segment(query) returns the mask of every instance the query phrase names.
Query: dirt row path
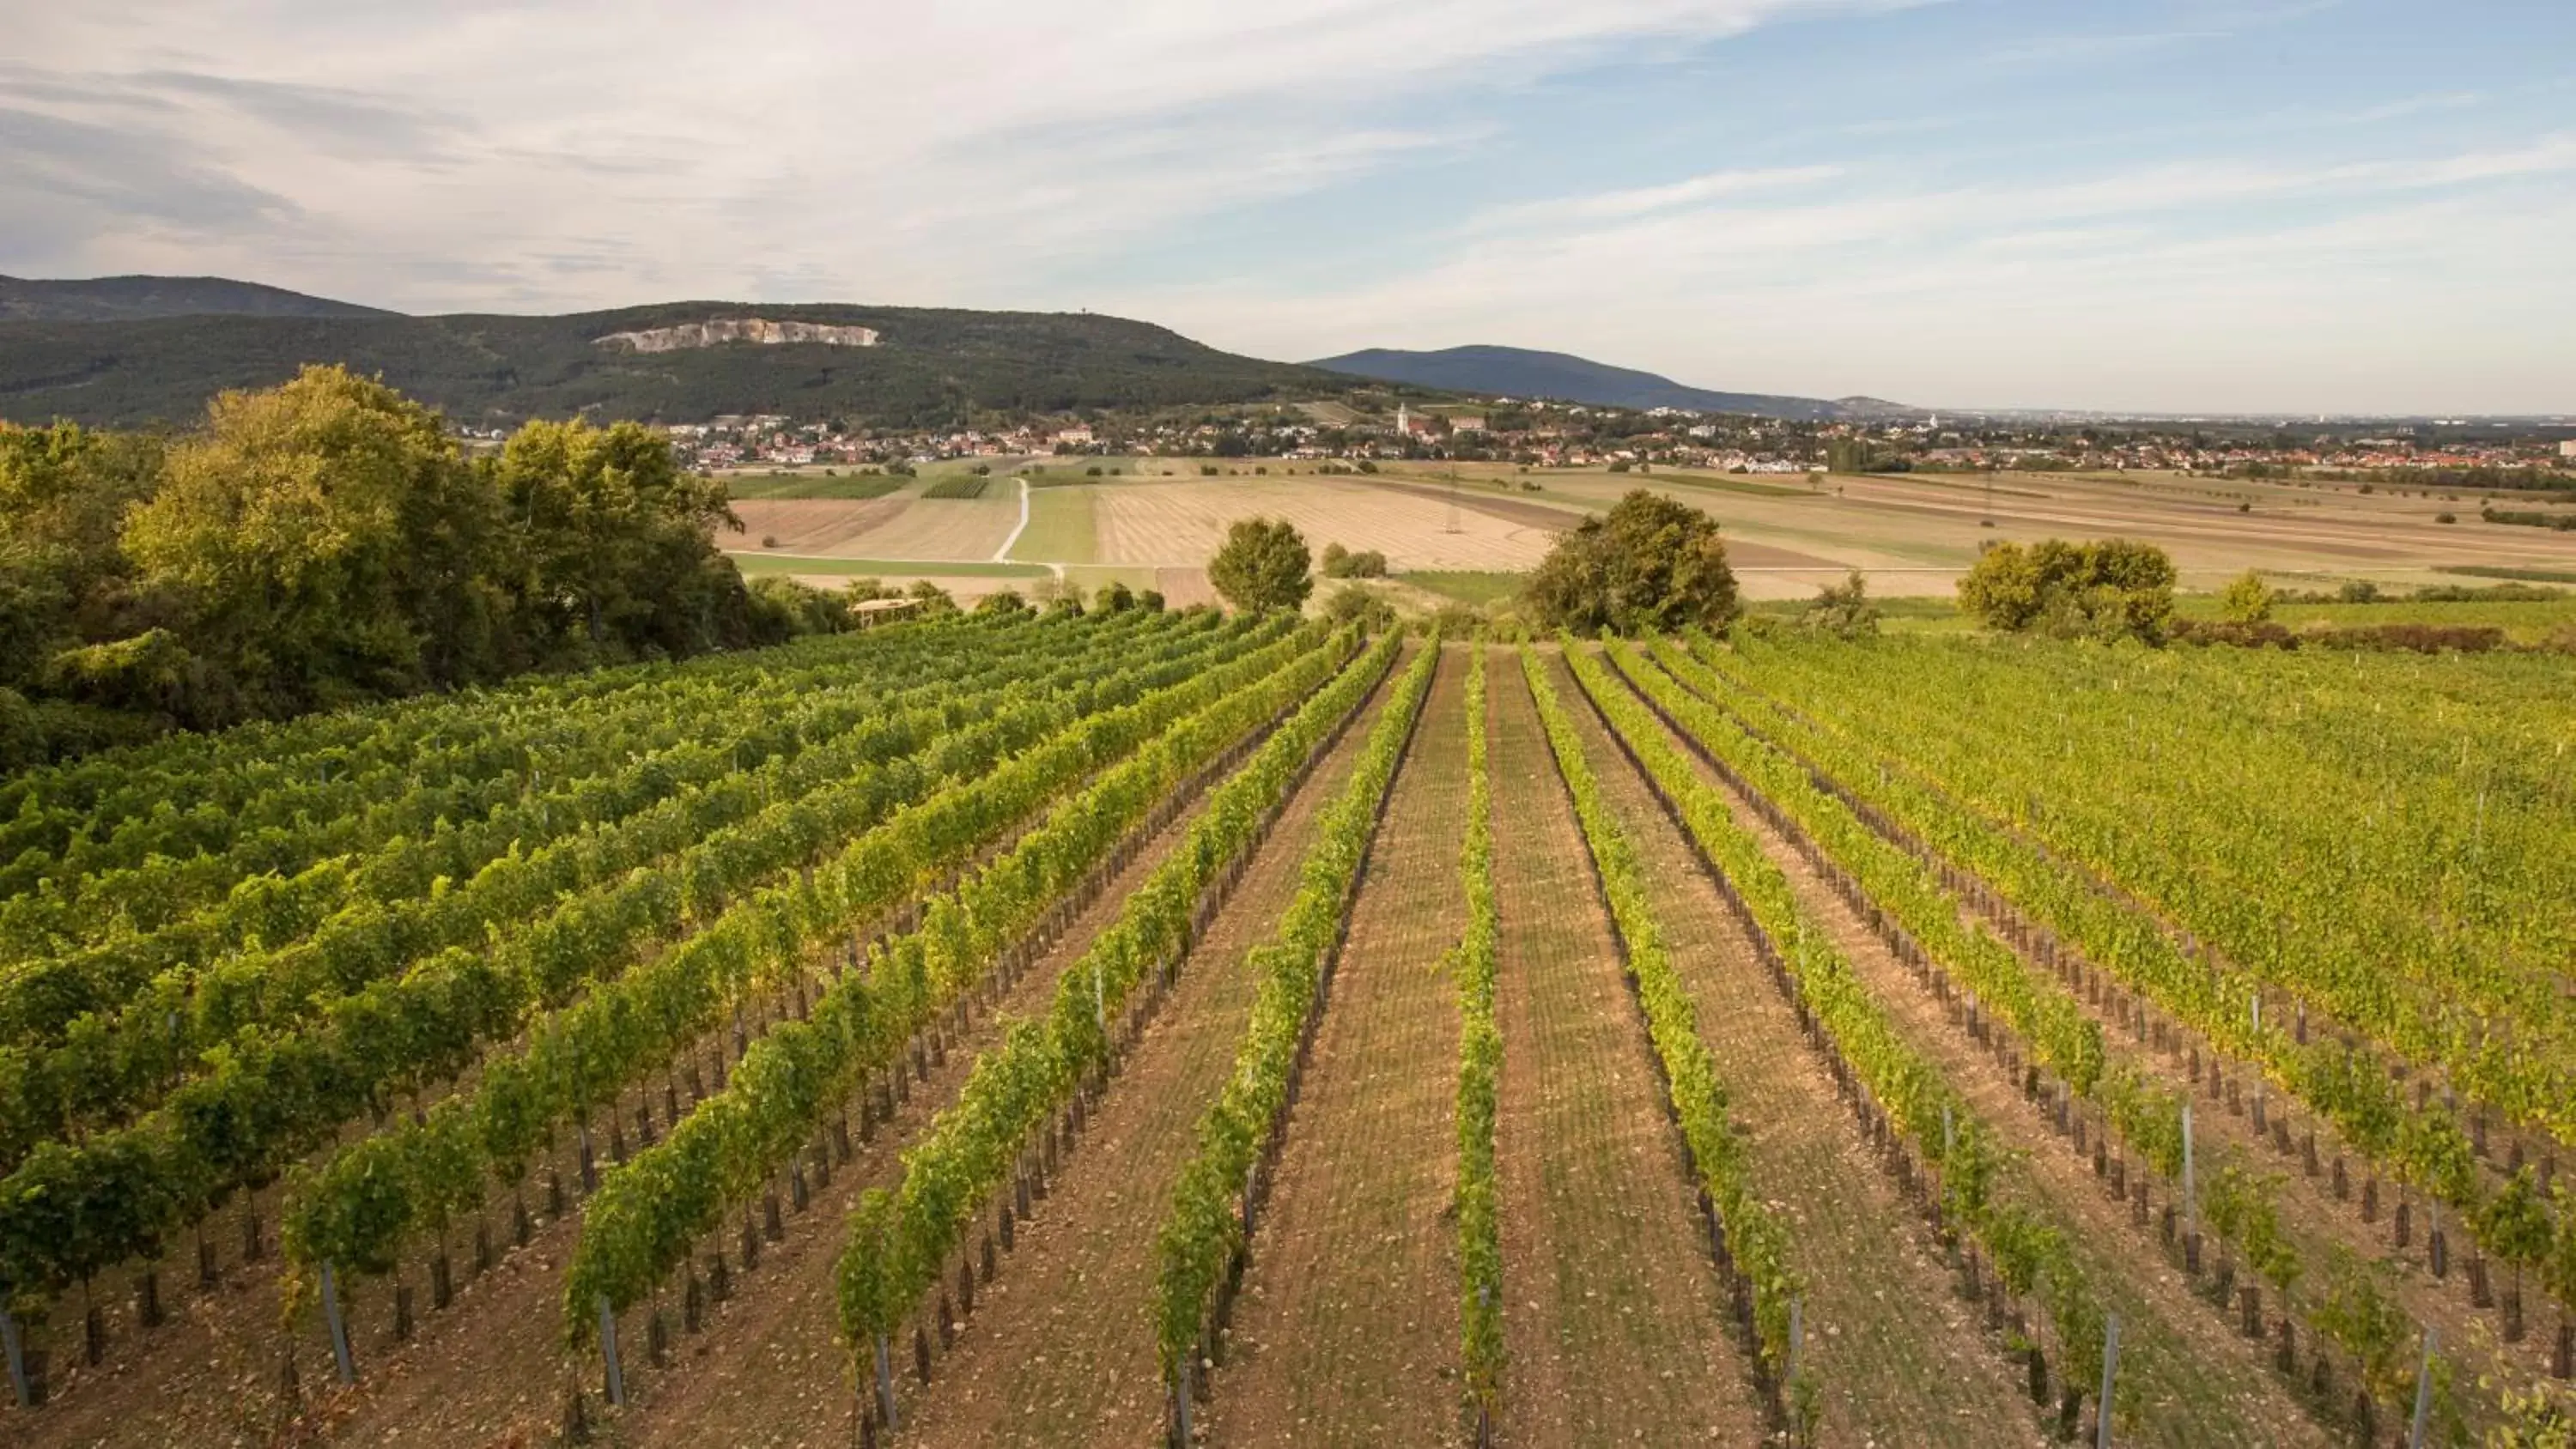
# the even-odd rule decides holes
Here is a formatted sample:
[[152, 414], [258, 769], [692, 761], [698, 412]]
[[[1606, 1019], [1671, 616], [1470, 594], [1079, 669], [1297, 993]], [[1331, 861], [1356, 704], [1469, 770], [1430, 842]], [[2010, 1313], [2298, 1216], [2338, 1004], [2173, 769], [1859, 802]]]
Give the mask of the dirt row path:
[[[743, 1272], [735, 1225], [720, 1236], [734, 1277], [730, 1301], [710, 1306], [704, 1331], [694, 1336], [680, 1332], [677, 1294], [664, 1295], [673, 1338], [672, 1369], [658, 1372], [648, 1364], [642, 1312], [627, 1315], [624, 1359], [630, 1406], [603, 1426], [617, 1442], [643, 1442], [706, 1400], [733, 1414], [719, 1438], [744, 1443], [747, 1425], [782, 1424], [849, 1411], [850, 1395], [834, 1388], [848, 1374], [831, 1342], [830, 1277], [843, 1217], [864, 1188], [885, 1178], [932, 1112], [955, 1095], [977, 1050], [997, 1037], [1000, 1017], [1041, 1007], [1061, 966], [1096, 929], [1105, 902], [1115, 902], [1171, 849], [1196, 813], [1195, 806], [1159, 831], [1092, 905], [1005, 994], [998, 1009], [979, 1018], [866, 1142], [853, 1137], [853, 1157], [814, 1189], [805, 1212], [782, 1202], [783, 1242], [763, 1242], [758, 1268]], [[594, 1416], [601, 1410], [596, 1359], [577, 1372], [562, 1350], [561, 1275], [578, 1240], [578, 1207], [468, 1289], [334, 1413], [330, 1436], [344, 1443], [473, 1443], [542, 1440], [559, 1428], [569, 1392], [582, 1387]], [[780, 1344], [817, 1298], [817, 1341]], [[808, 1442], [791, 1431], [772, 1443]]]
[[[1000, 1040], [1004, 1022], [1044, 1012], [1060, 975], [1115, 918], [1129, 896], [1180, 843], [1204, 807], [1204, 795], [1156, 835], [1007, 992], [996, 1010], [981, 1018], [897, 1113], [816, 1198], [816, 1210], [790, 1223], [786, 1242], [765, 1249], [761, 1267], [716, 1316], [703, 1338], [688, 1344], [684, 1371], [640, 1394], [631, 1422], [618, 1426], [618, 1441], [646, 1445], [844, 1445], [856, 1441], [856, 1379], [850, 1354], [838, 1338], [835, 1273], [846, 1216], [865, 1190], [899, 1181], [902, 1153], [962, 1086], [975, 1058]], [[1382, 686], [1352, 728], [1364, 729], [1386, 697]], [[994, 1287], [1008, 1293], [1017, 1261], [1006, 1265]], [[1348, 733], [1318, 773], [1350, 748]]]
[[1045, 1199], [1018, 1229], [1018, 1243], [926, 1391], [918, 1394], [899, 1443], [906, 1445], [1147, 1445], [1163, 1424], [1164, 1400], [1152, 1314], [1157, 1271], [1156, 1238], [1174, 1186], [1193, 1149], [1196, 1122], [1227, 1077], [1258, 983], [1243, 957], [1268, 936], [1293, 895], [1323, 810], [1345, 787], [1368, 733], [1392, 692], [1392, 677], [1288, 803], [1236, 888], [1184, 963], [1176, 984], [1133, 1045]]
[[2108, 1201], [2069, 1141], [2046, 1129], [2022, 1098], [2019, 1086], [1964, 1031], [1951, 1026], [1944, 1009], [1790, 844], [1706, 764], [1694, 757], [1693, 768], [1730, 798], [1739, 822], [1752, 832], [1897, 1027], [1990, 1127], [1999, 1145], [2021, 1157], [2025, 1179], [2071, 1230], [2072, 1247], [2109, 1308], [2121, 1317], [2121, 1409], [2116, 1426], [2120, 1442], [2175, 1445], [2325, 1445], [2330, 1438], [2266, 1363], [2264, 1347], [2241, 1339], [2130, 1221], [2127, 1210]]
[[1804, 1365], [1822, 1393], [1820, 1445], [2021, 1446], [2046, 1442], [2019, 1382], [2007, 1371], [2001, 1340], [1981, 1334], [1924, 1222], [1880, 1167], [1823, 1067], [1689, 842], [1581, 698], [1578, 686], [1559, 662], [1556, 681], [1584, 738], [1586, 752], [1639, 855], [1677, 970], [1693, 997], [1701, 1033], [1716, 1060], [1757, 1181], [1790, 1228], [1803, 1287]]
[[1497, 889], [1502, 928], [1496, 1010], [1504, 1047], [1496, 1122], [1506, 1339], [1500, 1439], [1511, 1446], [1760, 1441], [1765, 1428], [1747, 1360], [1727, 1331], [1727, 1310], [1642, 1020], [1625, 983], [1612, 923], [1601, 902], [1584, 840], [1514, 651], [1490, 657]]
[[1228, 1338], [1227, 1363], [1211, 1377], [1205, 1441], [1212, 1445], [1439, 1445], [1461, 1438], [1456, 1244], [1450, 1209], [1456, 1179], [1454, 1093], [1460, 1018], [1445, 955], [1463, 933], [1466, 907], [1456, 865], [1466, 797], [1463, 652], [1452, 648], [1440, 667], [1407, 761], [1398, 776], [1350, 925]]

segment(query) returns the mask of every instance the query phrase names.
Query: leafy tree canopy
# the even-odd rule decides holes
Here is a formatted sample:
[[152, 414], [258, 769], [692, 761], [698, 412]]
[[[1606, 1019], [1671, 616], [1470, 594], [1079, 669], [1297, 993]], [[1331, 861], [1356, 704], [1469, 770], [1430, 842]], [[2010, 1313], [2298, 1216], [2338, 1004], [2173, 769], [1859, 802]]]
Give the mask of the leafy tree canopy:
[[32, 762], [178, 725], [206, 727], [505, 677], [522, 671], [688, 653], [785, 637], [824, 617], [806, 601], [758, 608], [710, 535], [733, 520], [721, 485], [678, 469], [662, 437], [636, 424], [536, 423], [518, 431], [495, 459], [466, 460], [435, 413], [384, 384], [335, 367], [312, 367], [279, 388], [221, 395], [201, 429], [172, 442], [58, 426], [0, 431], [0, 767]]
[[1638, 489], [1627, 494], [1605, 517], [1589, 519], [1561, 539], [1533, 576], [1526, 597], [1539, 624], [1546, 629], [1564, 628], [1583, 635], [1667, 631], [1691, 625], [1721, 629], [1739, 614], [1737, 586], [1716, 521], [1701, 511], [1658, 494]]
[[1264, 612], [1301, 609], [1311, 590], [1310, 556], [1305, 540], [1288, 521], [1254, 518], [1235, 521], [1209, 567], [1210, 584], [1238, 611]]
[[2028, 546], [2002, 542], [1987, 549], [1957, 587], [1960, 608], [1990, 628], [2011, 632], [2036, 629], [2056, 636], [2100, 639], [2135, 638], [2151, 643], [2162, 641], [2173, 616], [2175, 571], [2169, 556], [2153, 545], [2120, 539], [2075, 543], [2052, 539]]

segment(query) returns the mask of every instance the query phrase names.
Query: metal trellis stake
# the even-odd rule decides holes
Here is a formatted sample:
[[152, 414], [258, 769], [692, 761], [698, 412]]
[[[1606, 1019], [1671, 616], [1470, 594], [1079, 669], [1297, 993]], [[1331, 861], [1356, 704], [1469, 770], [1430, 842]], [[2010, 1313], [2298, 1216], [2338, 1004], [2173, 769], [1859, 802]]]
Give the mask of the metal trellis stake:
[[2409, 1440], [2410, 1449], [2423, 1449], [2428, 1424], [2432, 1384], [2431, 1369], [2438, 1342], [2438, 1329], [2428, 1327], [2424, 1337]]
[[2119, 1318], [2115, 1314], [2107, 1316], [2103, 1371], [2097, 1412], [2096, 1449], [2111, 1449], [2114, 1394], [2119, 1345]]
[[600, 1338], [606, 1370], [605, 1391], [608, 1404], [621, 1407], [625, 1402], [622, 1368], [617, 1340], [617, 1325], [614, 1309], [606, 1293], [600, 1293], [596, 1299], [600, 1323]]
[[899, 1422], [893, 1384], [889, 1343], [885, 1332], [881, 1330], [875, 1334], [874, 1349], [875, 1368], [881, 1415], [889, 1431], [898, 1428]]
[[18, 1324], [7, 1308], [5, 1302], [0, 1302], [0, 1350], [5, 1350], [6, 1364], [15, 1401], [21, 1409], [34, 1408], [25, 1369], [22, 1344]]
[[2198, 1231], [2197, 1213], [2194, 1138], [2191, 1104], [2187, 1101], [2182, 1105], [2181, 1120], [2183, 1159], [2183, 1181], [2182, 1185], [2187, 1231]]
[[1790, 1309], [1790, 1321], [1785, 1383], [1791, 1385], [1796, 1384], [1801, 1364], [1803, 1339], [1803, 1296], [1793, 1297]]
[[348, 1334], [338, 1293], [334, 1266], [327, 1260], [322, 1266], [322, 1291], [324, 1312], [334, 1355], [337, 1375], [342, 1385], [355, 1384], [355, 1372]]

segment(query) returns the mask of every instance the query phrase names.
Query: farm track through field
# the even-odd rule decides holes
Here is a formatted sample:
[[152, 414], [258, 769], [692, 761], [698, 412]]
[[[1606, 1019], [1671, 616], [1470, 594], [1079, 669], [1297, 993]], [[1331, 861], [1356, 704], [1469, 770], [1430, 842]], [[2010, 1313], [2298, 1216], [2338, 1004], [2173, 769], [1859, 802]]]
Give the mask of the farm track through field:
[[1450, 1207], [1455, 1181], [1454, 1079], [1460, 1025], [1453, 982], [1443, 960], [1466, 926], [1456, 852], [1465, 817], [1464, 660], [1454, 649], [1441, 665], [1411, 749], [1398, 774], [1351, 922], [1265, 1212], [1261, 1215], [1221, 1367], [1212, 1375], [1204, 1441], [1211, 1445], [1440, 1445], [1461, 1440], [1458, 1269]]
[[[1693, 996], [1702, 1037], [1718, 1064], [1757, 1182], [1789, 1226], [1804, 1290], [1804, 1364], [1822, 1391], [1821, 1445], [2031, 1446], [2044, 1438], [1995, 1340], [1983, 1339], [1922, 1221], [1883, 1172], [1797, 1024], [1793, 1010], [1768, 979], [1739, 920], [1726, 906], [1686, 838], [1588, 707], [1568, 710], [1644, 870], [1677, 972]], [[1553, 666], [1561, 697], [1579, 702], [1580, 690], [1560, 661]]]
[[1198, 1119], [1226, 1080], [1260, 977], [1245, 968], [1245, 952], [1267, 938], [1295, 891], [1322, 813], [1343, 788], [1393, 690], [1383, 685], [1288, 802], [1230, 897], [1188, 955], [1174, 987], [1133, 1043], [1043, 1202], [1019, 1228], [1017, 1243], [896, 1441], [906, 1446], [1064, 1445], [1141, 1446], [1153, 1443], [1166, 1414], [1155, 1336], [1156, 1234], [1191, 1152]]
[[2264, 1347], [2237, 1337], [2225, 1318], [2200, 1300], [2179, 1268], [2169, 1265], [2151, 1237], [2132, 1227], [2126, 1210], [2106, 1200], [2086, 1161], [2039, 1122], [2015, 1082], [1961, 1030], [1953, 1028], [1941, 1007], [1783, 836], [1762, 819], [1745, 797], [1694, 755], [1691, 766], [1730, 800], [1740, 824], [1753, 833], [1907, 1040], [1933, 1064], [2007, 1149], [2021, 1155], [2033, 1186], [2072, 1229], [2073, 1248], [2122, 1324], [2120, 1442], [2175, 1445], [2325, 1445], [2333, 1441], [2267, 1364]]
[[1596, 890], [1582, 837], [1515, 656], [1493, 655], [1493, 769], [1497, 780], [1495, 872], [1502, 930], [1495, 1005], [1503, 1046], [1497, 1129], [1505, 1345], [1500, 1441], [1516, 1446], [1646, 1442], [1757, 1442], [1764, 1428], [1744, 1353], [1726, 1331], [1727, 1313], [1642, 1020], [1628, 996], [1611, 922]]

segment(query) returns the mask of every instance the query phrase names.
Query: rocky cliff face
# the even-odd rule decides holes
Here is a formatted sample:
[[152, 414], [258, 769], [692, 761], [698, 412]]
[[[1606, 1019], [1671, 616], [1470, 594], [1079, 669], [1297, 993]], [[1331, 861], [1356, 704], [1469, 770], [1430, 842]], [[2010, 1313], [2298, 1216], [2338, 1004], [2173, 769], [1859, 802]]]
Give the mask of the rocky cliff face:
[[876, 346], [880, 335], [872, 328], [750, 318], [712, 320], [656, 329], [615, 333], [594, 339], [596, 344], [650, 354], [742, 342], [770, 345], [798, 343], [864, 347]]

